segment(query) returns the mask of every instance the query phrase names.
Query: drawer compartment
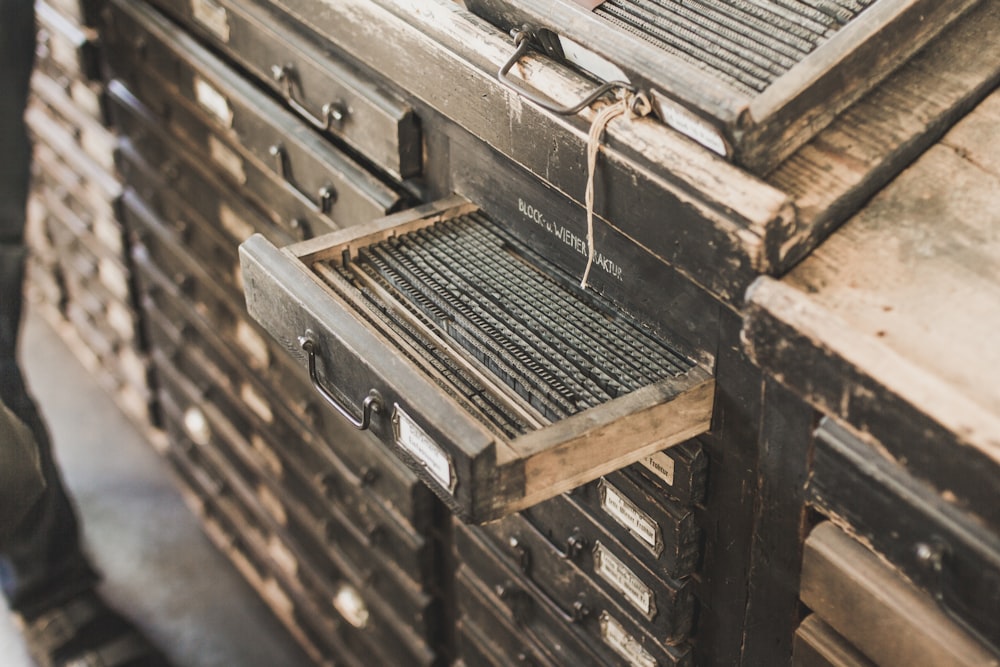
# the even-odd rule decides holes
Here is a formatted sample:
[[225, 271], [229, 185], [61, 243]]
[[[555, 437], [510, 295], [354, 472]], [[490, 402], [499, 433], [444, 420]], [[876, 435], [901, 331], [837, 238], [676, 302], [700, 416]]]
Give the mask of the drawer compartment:
[[531, 45], [539, 52], [575, 65], [599, 79], [623, 81], [648, 95], [654, 111], [663, 121], [717, 153], [725, 155], [756, 172], [764, 174], [905, 61], [970, 6], [975, 0], [883, 0], [815, 2], [791, 0], [787, 2], [694, 0], [682, 3], [659, 0], [558, 0], [469, 0], [469, 8], [506, 31], [518, 30], [519, 55]]
[[341, 60], [328, 49], [320, 48], [301, 27], [265, 2], [238, 2], [231, 0], [154, 0], [154, 4], [177, 17], [230, 56], [285, 99], [289, 107], [319, 130], [344, 141], [395, 177], [402, 179], [418, 176], [421, 169], [422, 148], [419, 124], [411, 108], [386, 88]]
[[359, 428], [369, 428], [401, 457], [464, 521], [483, 522], [525, 508], [709, 429], [715, 385], [710, 372], [616, 311], [611, 304], [579, 288], [523, 246], [472, 204], [455, 198], [281, 249], [256, 235], [240, 247], [248, 310], [284, 347], [309, 364], [318, 391]]

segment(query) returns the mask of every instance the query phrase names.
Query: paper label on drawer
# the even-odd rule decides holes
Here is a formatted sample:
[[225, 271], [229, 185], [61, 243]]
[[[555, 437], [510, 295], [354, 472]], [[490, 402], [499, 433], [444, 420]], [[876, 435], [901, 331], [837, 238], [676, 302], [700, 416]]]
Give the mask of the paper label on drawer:
[[687, 109], [654, 90], [651, 95], [651, 99], [654, 110], [664, 123], [683, 134], [694, 140], [703, 146], [724, 157], [729, 155], [728, 144], [716, 128]]
[[642, 465], [670, 486], [674, 485], [675, 462], [672, 458], [661, 452], [657, 452], [641, 459]]
[[61, 65], [67, 70], [71, 72], [78, 71], [81, 67], [81, 58], [78, 53], [76, 45], [72, 42], [59, 36], [52, 36], [47, 44], [50, 56], [53, 60]]
[[564, 55], [568, 61], [589, 72], [606, 82], [616, 81], [629, 82], [628, 76], [617, 66], [603, 57], [573, 41], [559, 34], [559, 41]]
[[240, 388], [240, 396], [244, 403], [246, 405], [263, 420], [268, 423], [273, 423], [274, 417], [268, 401], [264, 398], [249, 384], [243, 383]]
[[237, 323], [235, 340], [242, 350], [250, 356], [253, 365], [257, 368], [267, 368], [270, 363], [269, 349], [266, 342], [248, 322], [241, 320]]
[[617, 522], [648, 547], [654, 554], [659, 555], [663, 548], [660, 530], [655, 521], [637, 507], [632, 501], [627, 498], [617, 489], [602, 479], [599, 486], [600, 500], [602, 509]]
[[233, 113], [226, 97], [219, 91], [203, 79], [199, 77], [195, 77], [194, 82], [194, 90], [197, 102], [204, 108], [211, 113], [227, 127], [231, 127], [233, 120]]
[[198, 23], [224, 42], [228, 42], [230, 37], [230, 29], [226, 9], [212, 0], [191, 0], [192, 16]]
[[438, 445], [400, 408], [398, 404], [394, 404], [394, 409], [392, 419], [397, 444], [419, 462], [438, 483], [450, 492], [454, 492], [456, 481], [453, 464], [448, 454]]
[[598, 541], [595, 545], [594, 554], [595, 572], [621, 594], [637, 609], [648, 618], [652, 619], [656, 612], [654, 595], [651, 589], [620, 560]]
[[246, 184], [246, 177], [243, 159], [236, 153], [221, 141], [213, 135], [209, 135], [208, 140], [210, 155], [214, 162], [221, 167], [240, 184]]
[[366, 627], [369, 617], [367, 607], [359, 591], [349, 584], [341, 583], [337, 588], [333, 598], [333, 605], [343, 618], [354, 627], [360, 629]]
[[630, 635], [618, 621], [603, 610], [599, 620], [602, 640], [633, 667], [658, 667], [658, 661], [644, 649], [640, 642]]
[[219, 222], [226, 231], [235, 239], [240, 243], [252, 236], [255, 230], [250, 224], [245, 221], [225, 203], [220, 203], [218, 209]]

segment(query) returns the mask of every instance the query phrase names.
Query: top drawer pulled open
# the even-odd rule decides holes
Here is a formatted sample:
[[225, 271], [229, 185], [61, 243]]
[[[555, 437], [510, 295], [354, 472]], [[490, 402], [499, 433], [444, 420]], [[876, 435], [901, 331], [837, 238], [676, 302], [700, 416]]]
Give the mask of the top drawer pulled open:
[[474, 205], [456, 197], [280, 249], [257, 235], [240, 246], [248, 311], [291, 353], [308, 364], [316, 389], [356, 427], [369, 430], [390, 447], [464, 520], [479, 523], [523, 509], [709, 429], [715, 384], [709, 371], [619, 312], [605, 299], [583, 290], [531, 252]]

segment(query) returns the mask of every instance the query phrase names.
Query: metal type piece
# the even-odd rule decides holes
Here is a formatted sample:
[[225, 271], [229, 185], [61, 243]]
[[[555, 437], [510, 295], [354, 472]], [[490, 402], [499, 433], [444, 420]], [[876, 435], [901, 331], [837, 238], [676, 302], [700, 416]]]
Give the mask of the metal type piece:
[[514, 52], [506, 63], [500, 67], [497, 76], [499, 81], [522, 97], [556, 114], [569, 116], [574, 115], [601, 97], [616, 90], [636, 91], [635, 87], [625, 81], [618, 81], [604, 82], [588, 93], [577, 103], [570, 105], [561, 105], [528, 89], [512, 79], [508, 75], [513, 66], [527, 53], [531, 45], [532, 35], [528, 30], [515, 30], [510, 33], [516, 47]]
[[318, 118], [295, 98], [294, 88], [297, 82], [296, 71], [292, 65], [273, 65], [271, 69], [273, 78], [281, 84], [285, 100], [291, 108], [301, 115], [315, 127], [321, 131], [329, 131], [334, 124], [338, 125], [343, 122], [346, 116], [346, 110], [338, 103], [331, 102], [324, 104], [321, 110], [322, 116]]

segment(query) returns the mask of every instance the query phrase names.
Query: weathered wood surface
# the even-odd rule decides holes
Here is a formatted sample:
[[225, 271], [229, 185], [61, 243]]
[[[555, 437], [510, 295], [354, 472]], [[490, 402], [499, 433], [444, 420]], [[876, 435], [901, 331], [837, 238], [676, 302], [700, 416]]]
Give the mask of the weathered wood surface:
[[[785, 236], [774, 234], [766, 245], [772, 273], [779, 275], [791, 268], [876, 192], [937, 139], [957, 120], [988, 94], [1000, 80], [1000, 57], [996, 56], [995, 38], [1000, 28], [1000, 3], [983, 2], [954, 24], [894, 74], [848, 110], [772, 172], [765, 180], [793, 198], [797, 210], [796, 223]], [[983, 56], [993, 46], [994, 57]]]
[[[321, 373], [329, 375], [335, 359], [337, 371], [325, 381], [334, 383], [348, 405], [356, 404], [375, 387], [382, 396], [382, 409], [373, 422], [373, 431], [400, 455], [452, 509], [468, 521], [481, 522], [516, 511], [570, 489], [662, 449], [709, 430], [716, 386], [710, 372], [697, 365], [678, 377], [670, 377], [549, 425], [521, 399], [475, 364], [462, 366], [495, 394], [513, 414], [526, 413], [525, 423], [533, 426], [526, 434], [507, 439], [492, 433], [474, 417], [474, 408], [458, 395], [447, 391], [448, 379], [418, 355], [408, 352], [410, 344], [388, 329], [372, 328], [355, 309], [350, 285], [342, 295], [330, 286], [343, 281], [332, 271], [310, 264], [322, 258], [340, 258], [378, 241], [469, 211], [469, 203], [453, 198], [435, 206], [429, 205], [278, 250], [261, 237], [253, 237], [240, 247], [248, 311], [289, 352], [301, 360], [305, 355], [297, 341], [308, 329], [315, 333]], [[431, 458], [421, 461], [388, 421], [401, 411], [427, 431]], [[465, 355], [450, 342], [414, 321], [415, 328], [461, 365]]]
[[803, 602], [847, 640], [880, 667], [987, 667], [1000, 665], [1000, 659], [953, 622], [937, 607], [931, 598], [912, 587], [891, 567], [832, 523], [824, 522], [813, 529], [805, 545], [801, 592]]
[[987, 529], [973, 517], [959, 510], [927, 485], [920, 482], [834, 420], [825, 418], [817, 431], [811, 475], [805, 487], [809, 504], [842, 526], [848, 526], [852, 534], [885, 556], [902, 574], [939, 603], [950, 615], [996, 647], [1000, 647], [1000, 618], [996, 613], [1000, 592], [1000, 535]]
[[877, 667], [827, 624], [815, 614], [811, 614], [802, 621], [795, 633], [792, 666], [797, 667]]
[[749, 317], [744, 334], [749, 352], [762, 367], [823, 411], [834, 414], [881, 442], [890, 456], [996, 526], [1000, 524], [1000, 510], [995, 501], [1000, 489], [1000, 384], [995, 373], [1000, 366], [1000, 219], [1000, 174], [996, 156], [1000, 148], [1000, 93], [993, 94], [782, 281], [762, 277], [749, 292]]
[[[582, 203], [586, 184], [586, 145], [589, 126], [597, 111], [591, 108], [570, 119], [543, 110], [497, 82], [496, 72], [515, 50], [511, 38], [447, 0], [414, 3], [407, 0], [281, 0], [275, 3], [337, 48], [352, 55], [428, 107], [519, 164], [566, 196]], [[761, 237], [773, 226], [792, 226], [793, 210], [787, 196], [652, 119], [618, 119], [609, 125], [597, 172], [595, 212], [630, 238], [673, 265], [723, 300], [735, 303], [758, 270], [764, 270]], [[523, 58], [513, 74], [564, 103], [577, 99], [592, 83], [549, 59], [535, 55]]]
[[[369, 79], [344, 63], [326, 49], [322, 49], [288, 22], [287, 18], [260, 2], [218, 0], [154, 0], [153, 4], [182, 22], [193, 33], [211, 43], [250, 71], [260, 84], [289, 99], [289, 85], [294, 105], [288, 105], [308, 122], [325, 121], [323, 107], [328, 104], [343, 116], [331, 121], [325, 133], [344, 141], [397, 178], [407, 178], [420, 174], [422, 156], [420, 128], [412, 109], [387, 90], [383, 82]], [[290, 69], [291, 84], [287, 84], [275, 76], [274, 67]]]

